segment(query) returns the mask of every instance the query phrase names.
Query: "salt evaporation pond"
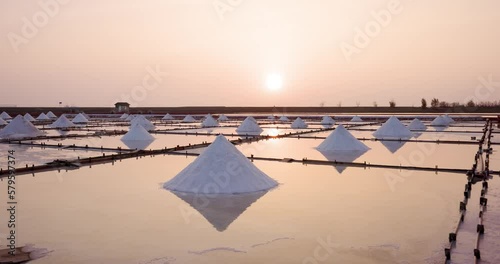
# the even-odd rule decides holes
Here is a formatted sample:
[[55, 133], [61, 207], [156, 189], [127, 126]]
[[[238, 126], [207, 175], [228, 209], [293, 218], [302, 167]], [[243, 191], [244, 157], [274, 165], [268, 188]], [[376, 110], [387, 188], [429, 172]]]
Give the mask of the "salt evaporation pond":
[[[458, 173], [430, 172], [317, 165], [254, 160], [254, 165], [281, 184], [276, 188], [235, 198], [205, 197], [199, 204], [198, 198], [165, 190], [162, 186], [192, 162], [196, 157], [185, 155], [159, 155], [129, 159], [67, 171], [54, 171], [18, 176], [18, 220], [23, 229], [17, 244], [31, 244], [52, 250], [49, 255], [32, 263], [40, 263], [262, 263], [442, 263], [449, 233], [454, 229], [459, 216], [458, 203], [462, 198], [466, 176]], [[371, 149], [357, 157], [346, 160], [341, 156], [334, 156], [334, 160], [378, 164], [469, 169], [478, 144], [445, 144], [362, 140]], [[315, 149], [324, 140], [304, 137], [327, 137], [331, 130], [283, 138], [235, 145], [246, 156], [278, 158], [333, 160]], [[200, 122], [168, 125], [155, 122], [158, 130], [175, 129], [175, 133], [210, 133], [210, 135], [198, 135], [150, 133], [156, 138], [146, 149], [156, 149], [215, 141], [217, 133], [234, 134], [229, 140], [245, 137], [236, 135], [237, 122], [230, 115], [232, 127], [199, 128]], [[6, 167], [8, 149], [15, 149], [22, 168], [25, 164], [41, 164], [57, 159], [71, 159], [102, 155], [102, 151], [93, 151], [46, 148], [0, 144], [0, 167]], [[470, 137], [480, 138], [483, 124], [458, 122], [449, 127], [438, 129], [429, 126], [427, 131], [411, 139], [426, 140], [455, 140], [472, 141]], [[120, 135], [112, 136], [39, 140], [34, 143], [56, 144], [112, 148], [127, 148]], [[259, 120], [263, 135], [278, 135], [321, 128], [318, 122], [306, 117], [307, 129], [290, 129], [291, 124]], [[130, 127], [104, 121], [105, 126], [90, 127], [68, 133], [83, 135], [103, 130], [127, 131]], [[358, 138], [374, 139], [373, 132], [381, 125], [362, 125], [348, 131]], [[497, 156], [492, 155], [491, 166], [494, 171], [500, 169]], [[0, 210], [5, 210], [6, 196], [0, 196]], [[58, 136], [57, 130], [46, 130], [48, 136]], [[201, 154], [205, 147], [186, 151]], [[6, 234], [6, 226], [0, 225], [0, 234]], [[319, 250], [326, 261], [318, 259]], [[476, 184], [472, 192], [480, 192]], [[364, 124], [346, 122], [336, 124]], [[291, 122], [297, 117], [288, 116]]]
[[[192, 161], [194, 157], [170, 156], [127, 160], [58, 174], [53, 172], [37, 173], [36, 177], [20, 176], [18, 186], [22, 186], [18, 199], [23, 208], [18, 217], [23, 233], [18, 243], [34, 243], [55, 251], [35, 263], [145, 263], [162, 257], [168, 263], [219, 263], [222, 259], [228, 263], [300, 263], [309, 257], [313, 257], [316, 248], [321, 246], [321, 241], [331, 240], [330, 258], [341, 263], [429, 263], [429, 259], [442, 260], [442, 248], [448, 233], [458, 215], [455, 202], [461, 198], [464, 178], [457, 174], [417, 172], [392, 189], [384, 176], [384, 170], [351, 168], [340, 175], [331, 166], [311, 166], [261, 161], [254, 164], [282, 184], [279, 187], [263, 194], [236, 218], [225, 231], [220, 232], [196, 210], [174, 194], [161, 188], [161, 183], [169, 180]], [[5, 205], [5, 197], [1, 196], [0, 202]]]

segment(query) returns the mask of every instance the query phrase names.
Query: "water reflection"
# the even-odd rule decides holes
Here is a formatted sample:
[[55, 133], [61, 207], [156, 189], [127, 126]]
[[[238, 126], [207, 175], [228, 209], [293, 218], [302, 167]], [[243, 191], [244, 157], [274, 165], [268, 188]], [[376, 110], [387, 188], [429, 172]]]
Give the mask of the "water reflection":
[[[359, 151], [318, 151], [329, 161], [348, 162], [352, 162], [354, 161], [363, 155], [368, 150], [363, 150]], [[335, 169], [340, 173], [341, 173], [347, 168], [346, 166], [338, 165], [334, 165]]]
[[394, 153], [398, 151], [406, 142], [404, 141], [394, 141], [380, 140], [381, 144], [385, 146], [391, 153]]
[[230, 195], [215, 195], [199, 194], [170, 191], [175, 195], [187, 203], [196, 210], [211, 224], [220, 232], [225, 231], [231, 223], [237, 219], [248, 207], [267, 193], [269, 191], [262, 191], [249, 193]]

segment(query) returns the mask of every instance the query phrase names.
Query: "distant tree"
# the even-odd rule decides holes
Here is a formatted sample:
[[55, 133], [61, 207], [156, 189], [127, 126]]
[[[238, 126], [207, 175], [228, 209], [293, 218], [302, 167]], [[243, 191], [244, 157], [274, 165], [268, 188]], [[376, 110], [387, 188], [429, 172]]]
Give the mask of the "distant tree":
[[342, 103], [340, 100], [337, 104], [337, 107], [342, 107]]
[[434, 97], [431, 101], [431, 107], [433, 108], [437, 108], [439, 105], [439, 99], [435, 98]]
[[461, 106], [462, 105], [458, 102], [452, 102], [450, 106], [453, 108], [457, 108]]
[[442, 108], [446, 108], [450, 107], [450, 104], [448, 102], [444, 101], [440, 101], [439, 103], [439, 107]]
[[466, 104], [467, 107], [475, 107], [475, 104], [473, 100], [469, 100]]
[[426, 109], [427, 107], [427, 102], [425, 98], [422, 98], [421, 101], [421, 107], [422, 109]]
[[374, 107], [378, 107], [378, 105], [376, 101], [374, 101], [373, 104]]
[[360, 106], [360, 102], [358, 101], [356, 101], [356, 106], [359, 107]]
[[319, 106], [322, 107], [324, 107], [325, 106], [325, 102], [323, 101], [321, 102], [320, 102]]
[[392, 108], [396, 107], [396, 103], [393, 98], [389, 103], [389, 106]]

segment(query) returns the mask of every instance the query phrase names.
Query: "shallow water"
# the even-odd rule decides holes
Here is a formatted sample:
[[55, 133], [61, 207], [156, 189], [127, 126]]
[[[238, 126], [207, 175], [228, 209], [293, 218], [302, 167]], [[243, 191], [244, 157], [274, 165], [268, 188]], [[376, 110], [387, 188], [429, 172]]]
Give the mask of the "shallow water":
[[[466, 176], [461, 174], [319, 165], [270, 161], [254, 161], [256, 166], [281, 184], [271, 191], [228, 197], [200, 197], [164, 190], [161, 184], [172, 178], [196, 158], [191, 156], [161, 155], [159, 156], [128, 159], [111, 164], [87, 166], [77, 170], [45, 172], [17, 177], [18, 199], [19, 245], [29, 243], [54, 251], [49, 255], [32, 263], [309, 263], [443, 263], [443, 248], [458, 219], [458, 203], [462, 198]], [[244, 155], [260, 157], [349, 161], [396, 165], [469, 169], [478, 145], [459, 145], [426, 143], [373, 141], [372, 131], [350, 130], [355, 137], [369, 139], [362, 141], [371, 149], [357, 157], [324, 155], [315, 149], [323, 139], [295, 138], [270, 139], [236, 146]], [[5, 167], [8, 149], [16, 148], [16, 159], [26, 163], [39, 164], [58, 158], [67, 159], [101, 155], [100, 151], [79, 151], [0, 144], [0, 166]], [[235, 127], [185, 129], [180, 131], [207, 133], [212, 135], [198, 135], [152, 134], [156, 139], [146, 148], [153, 149], [213, 141], [218, 133], [235, 133]], [[481, 126], [475, 127], [450, 127], [445, 130], [455, 132], [424, 132], [416, 139], [471, 140], [471, 136], [481, 137]], [[127, 147], [118, 136], [97, 137], [42, 141], [51, 144], [101, 146], [110, 148]], [[297, 131], [280, 124], [265, 124], [263, 135], [276, 135]], [[6, 211], [6, 195], [0, 195], [0, 210]], [[496, 155], [492, 155], [491, 167], [499, 170]], [[167, 126], [159, 125], [160, 129], [187, 128], [183, 125]], [[326, 137], [332, 132], [326, 131], [306, 135]], [[0, 234], [7, 234], [6, 225], [0, 223]], [[101, 129], [121, 130], [127, 127], [109, 126]], [[310, 128], [320, 128], [320, 124], [312, 123]], [[381, 126], [361, 126], [373, 130]], [[203, 148], [189, 151], [201, 153]], [[1, 239], [0, 247], [5, 246], [5, 240]], [[2, 181], [2, 190], [7, 189]]]
[[[275, 162], [254, 162], [258, 167], [281, 183], [278, 188], [250, 200], [251, 205], [245, 210], [246, 204], [236, 213], [237, 217], [221, 233], [209, 220], [216, 221], [208, 215], [206, 219], [195, 209], [176, 195], [160, 188], [160, 183], [167, 181], [194, 159], [191, 157], [160, 156], [152, 158], [124, 160], [113, 165], [100, 165], [59, 174], [50, 172], [18, 177], [19, 220], [21, 233], [18, 243], [31, 243], [55, 251], [35, 263], [144, 263], [157, 258], [176, 260], [167, 263], [270, 263], [303, 263], [306, 259], [319, 257], [343, 263], [430, 263], [428, 259], [441, 252], [443, 244], [458, 214], [456, 204], [461, 195], [464, 178], [455, 174], [417, 172], [392, 188], [381, 170], [365, 170], [352, 167], [341, 175], [331, 166], [308, 166]], [[325, 240], [333, 244], [321, 250]], [[4, 207], [6, 199], [2, 195], [0, 202]]]

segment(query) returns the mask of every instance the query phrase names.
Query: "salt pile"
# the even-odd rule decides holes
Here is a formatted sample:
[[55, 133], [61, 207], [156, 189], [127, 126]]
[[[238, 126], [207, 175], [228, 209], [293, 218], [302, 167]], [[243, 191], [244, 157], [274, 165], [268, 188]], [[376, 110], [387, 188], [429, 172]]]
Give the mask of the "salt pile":
[[363, 121], [359, 116], [355, 116], [349, 121], [354, 122], [363, 122]]
[[252, 121], [252, 122], [257, 123], [258, 123], [256, 119], [252, 116], [251, 116], [246, 117]]
[[247, 117], [240, 125], [236, 130], [236, 132], [241, 133], [261, 133], [263, 130], [256, 122], [252, 120], [254, 118], [250, 117]]
[[454, 119], [453, 119], [447, 114], [446, 113], [443, 117], [445, 121], [446, 120], [447, 123], [450, 124], [455, 122]]
[[215, 119], [210, 115], [209, 116], [208, 115], [202, 123], [201, 126], [204, 127], [218, 127], [219, 125]]
[[182, 121], [182, 122], [187, 123], [191, 123], [196, 122], [196, 119], [190, 115], [187, 115]]
[[41, 121], [47, 120], [51, 120], [50, 119], [46, 114], [42, 113], [35, 119]]
[[50, 127], [55, 128], [63, 128], [73, 127], [77, 126], [63, 115], [61, 115], [55, 122], [50, 125]]
[[220, 118], [217, 118], [217, 120], [222, 122], [229, 121], [229, 118], [223, 114], [218, 117]]
[[381, 127], [376, 130], [373, 134], [376, 138], [403, 138], [408, 139], [406, 138], [411, 138], [413, 135], [409, 129], [404, 125], [400, 122], [398, 118], [394, 116], [391, 116]]
[[0, 114], [0, 117], [5, 120], [13, 118], [9, 115], [9, 114], [4, 111]]
[[141, 124], [137, 123], [133, 124], [132, 124], [129, 130], [121, 139], [122, 142], [128, 147], [132, 149], [140, 149], [142, 150], [148, 147], [155, 139]]
[[0, 125], [4, 125], [8, 123], [3, 119], [0, 117]]
[[125, 119], [125, 121], [131, 121], [137, 116], [133, 115], [128, 115]]
[[[173, 191], [189, 193], [206, 194], [231, 194], [248, 193], [268, 190], [278, 185], [278, 183], [261, 171], [251, 162], [230, 142], [223, 136], [219, 134], [212, 144], [190, 164], [172, 179], [164, 184], [164, 188]], [[227, 168], [233, 168], [236, 170], [230, 170]]]
[[266, 118], [269, 120], [275, 120], [275, 116], [271, 115]]
[[46, 114], [49, 118], [54, 119], [58, 117], [51, 111], [50, 111]]
[[152, 131], [152, 130], [156, 129], [156, 128], [152, 122], [147, 119], [142, 115], [137, 115], [139, 116], [135, 116], [131, 121], [131, 127], [133, 127], [133, 125], [138, 124], [140, 125], [148, 131]]
[[448, 126], [449, 123], [448, 122], [445, 118], [442, 117], [444, 116], [437, 116], [431, 123], [430, 125], [433, 126]]
[[340, 152], [363, 151], [367, 151], [369, 148], [363, 143], [353, 136], [350, 132], [345, 129], [343, 125], [339, 125], [316, 149], [322, 152]]
[[73, 123], [87, 123], [89, 120], [81, 113], [79, 113], [79, 114], [75, 116], [72, 120]]
[[37, 120], [33, 117], [33, 116], [28, 113], [27, 112], [24, 116], [24, 119], [30, 122], [33, 122]]
[[304, 129], [308, 127], [308, 125], [299, 117], [298, 116], [291, 125], [291, 128], [296, 129]]
[[0, 131], [0, 138], [12, 139], [15, 138], [36, 137], [45, 134], [39, 130], [22, 116], [18, 115], [7, 125]]
[[285, 122], [290, 121], [288, 117], [284, 116], [282, 116], [278, 119], [281, 121]]
[[[339, 125], [316, 149], [324, 156], [330, 161], [351, 162], [362, 156], [365, 152], [369, 150], [367, 146], [357, 139], [349, 132], [345, 129], [343, 125]], [[342, 166], [336, 165], [335, 167], [338, 172], [341, 173], [346, 169], [346, 166]]]
[[119, 118], [120, 119], [125, 120], [129, 115], [127, 113], [123, 113]]
[[163, 116], [162, 120], [174, 120], [173, 116], [172, 116], [168, 113], [164, 116]]
[[411, 130], [426, 130], [427, 128], [427, 126], [421, 121], [417, 118], [414, 118], [410, 124], [409, 124], [408, 128]]
[[322, 118], [321, 125], [334, 125], [335, 123], [334, 119], [329, 116], [325, 116]]
[[229, 118], [223, 114], [222, 114], [218, 117], [218, 121], [223, 121], [221, 122], [229, 121]]
[[80, 113], [88, 120], [92, 119], [90, 117], [90, 116], [83, 112]]

